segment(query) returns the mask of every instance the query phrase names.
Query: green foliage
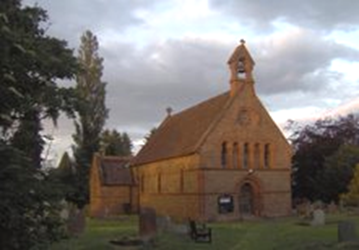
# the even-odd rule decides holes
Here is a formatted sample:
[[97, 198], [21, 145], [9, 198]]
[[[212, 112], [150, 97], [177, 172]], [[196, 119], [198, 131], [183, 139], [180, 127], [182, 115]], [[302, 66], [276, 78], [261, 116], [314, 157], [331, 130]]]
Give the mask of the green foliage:
[[100, 145], [101, 143], [101, 150], [105, 155], [120, 156], [131, 156], [132, 154], [132, 143], [127, 133], [126, 132], [122, 133], [118, 132], [117, 130], [113, 130], [111, 131], [107, 129], [103, 132], [102, 131]]
[[63, 195], [57, 181], [45, 173], [41, 168], [42, 161], [41, 156], [44, 141], [40, 133], [42, 129], [41, 123], [44, 118], [51, 118], [55, 123], [60, 111], [65, 111], [71, 116], [75, 97], [72, 90], [58, 87], [56, 83], [57, 79], [70, 79], [77, 70], [76, 58], [72, 56], [72, 51], [66, 47], [66, 42], [45, 35], [44, 24], [47, 20], [46, 12], [42, 9], [37, 7], [21, 7], [21, 0], [1, 0], [0, 6], [0, 139], [0, 249], [48, 249], [48, 244], [62, 237], [62, 222], [59, 216], [59, 202]]
[[22, 152], [12, 147], [0, 142], [0, 162], [2, 162], [0, 172], [0, 249], [47, 249], [50, 243], [58, 240], [64, 236], [63, 232], [62, 221], [59, 215], [59, 205], [62, 198], [62, 194], [54, 181], [49, 179], [48, 176], [39, 170], [34, 168], [31, 162]]
[[72, 161], [67, 152], [66, 151], [63, 155], [57, 168], [50, 169], [49, 171], [49, 175], [55, 180], [59, 182], [61, 186], [61, 190], [66, 201], [72, 202], [75, 203], [79, 198], [77, 193], [79, 188], [78, 185], [78, 178], [79, 178], [75, 171], [75, 165]]
[[78, 55], [78, 62], [80, 66], [76, 79], [77, 84], [76, 89], [77, 100], [76, 109], [78, 115], [75, 124], [76, 132], [73, 136], [76, 145], [73, 147], [76, 165], [77, 185], [77, 191], [74, 195], [73, 199], [81, 209], [89, 200], [89, 171], [93, 154], [99, 150], [100, 139], [100, 135], [108, 115], [108, 110], [105, 105], [106, 83], [101, 80], [103, 67], [102, 64], [103, 60], [98, 53], [98, 45], [97, 38], [90, 31], [86, 31], [81, 38], [81, 43]]
[[[325, 161], [330, 157], [335, 154], [342, 145], [358, 145], [359, 139], [359, 122], [358, 118], [352, 115], [335, 119], [330, 119], [318, 120], [314, 125], [308, 125], [303, 128], [296, 128], [293, 134], [290, 138], [294, 149], [294, 154], [292, 159], [293, 181], [293, 195], [297, 198], [307, 198], [313, 201], [318, 200], [329, 201], [338, 199], [337, 193], [332, 191], [327, 192], [327, 189], [333, 184], [333, 187], [338, 187], [337, 182], [332, 183], [330, 180], [335, 167], [330, 170], [326, 170]], [[325, 181], [323, 181], [323, 173], [328, 174]]]
[[39, 133], [42, 129], [39, 114], [36, 110], [28, 111], [20, 121], [20, 125], [12, 137], [11, 142], [13, 146], [19, 149], [27, 155], [32, 162], [33, 166], [40, 168], [42, 163], [41, 154], [43, 150], [44, 144], [44, 140]]
[[321, 192], [322, 192], [321, 196], [325, 198], [322, 200], [328, 201], [332, 200], [338, 203], [339, 199], [339, 195], [348, 191], [347, 187], [350, 181], [353, 177], [353, 174], [355, 166], [359, 161], [359, 146], [347, 145], [344, 144], [332, 155], [325, 159], [324, 169], [322, 173], [322, 177], [319, 181], [319, 183], [322, 187]]
[[44, 117], [50, 117], [55, 120], [59, 114], [59, 110], [65, 110], [71, 113], [71, 107], [70, 100], [72, 95], [70, 90], [58, 87], [55, 81], [59, 78], [63, 79], [72, 77], [76, 70], [76, 61], [72, 54], [72, 50], [66, 48], [66, 42], [45, 35], [45, 31], [42, 27], [42, 23], [48, 19], [45, 11], [39, 8], [21, 8], [21, 2], [16, 0], [3, 0], [0, 5], [0, 99], [2, 104], [0, 107], [0, 124], [3, 129], [9, 128], [27, 113], [35, 109]]
[[350, 182], [350, 183], [348, 186], [348, 191], [347, 193], [343, 193], [340, 197], [343, 202], [347, 205], [350, 205], [359, 206], [359, 164], [356, 164], [355, 170], [354, 171], [354, 175]]
[[152, 128], [148, 134], [144, 136], [146, 137], [144, 138], [145, 140], [145, 144], [150, 140], [157, 130], [157, 128], [155, 127], [153, 128]]

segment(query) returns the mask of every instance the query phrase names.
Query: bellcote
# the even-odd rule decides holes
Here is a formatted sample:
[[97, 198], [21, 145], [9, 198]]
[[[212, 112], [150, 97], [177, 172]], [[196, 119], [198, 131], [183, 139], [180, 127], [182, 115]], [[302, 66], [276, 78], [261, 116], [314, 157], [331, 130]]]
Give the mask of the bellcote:
[[231, 90], [231, 95], [233, 95], [237, 90], [241, 82], [245, 82], [252, 83], [254, 82], [252, 73], [255, 63], [247, 49], [245, 45], [245, 41], [242, 39], [230, 57], [228, 61], [231, 77], [230, 76]]

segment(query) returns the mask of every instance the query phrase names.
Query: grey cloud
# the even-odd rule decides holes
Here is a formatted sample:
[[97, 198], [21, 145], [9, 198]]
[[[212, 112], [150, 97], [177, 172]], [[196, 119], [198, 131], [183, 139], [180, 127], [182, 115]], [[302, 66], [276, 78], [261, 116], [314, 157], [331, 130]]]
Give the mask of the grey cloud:
[[[131, 129], [138, 131], [142, 128], [149, 129], [157, 125], [166, 115], [165, 108], [171, 106], [177, 112], [185, 108], [229, 89], [229, 74], [226, 63], [235, 46], [199, 39], [189, 39], [185, 40], [168, 40], [162, 43], [151, 44], [141, 50], [130, 44], [117, 43], [101, 49], [101, 54], [105, 59], [105, 67], [104, 78], [108, 82], [107, 91], [107, 101], [110, 111], [109, 125], [125, 127], [127, 131]], [[342, 75], [329, 69], [331, 61], [336, 58], [348, 60], [359, 60], [359, 53], [352, 49], [321, 38], [310, 32], [303, 31], [277, 40], [276, 38], [249, 44], [249, 48], [257, 64], [255, 70], [257, 91], [261, 97], [270, 102], [271, 111], [298, 106], [297, 98], [304, 94], [313, 101], [308, 100], [307, 105], [323, 105], [326, 97], [330, 99], [331, 81], [343, 81]], [[317, 97], [323, 97], [321, 101]]]
[[101, 31], [112, 30], [118, 33], [124, 32], [127, 27], [140, 24], [144, 21], [137, 17], [135, 11], [148, 8], [155, 4], [151, 1], [144, 0], [124, 1], [84, 0], [23, 0], [24, 5], [32, 6], [36, 4], [46, 10], [49, 16], [49, 22], [48, 33], [57, 37], [67, 40], [70, 44], [70, 45], [75, 47], [78, 45], [81, 34], [86, 30], [90, 30], [97, 34]]
[[[129, 127], [141, 124], [149, 128], [157, 125], [166, 115], [165, 108], [171, 106], [177, 112], [190, 105], [227, 90], [229, 84], [227, 79], [228, 75], [226, 63], [228, 52], [222, 45], [203, 41], [180, 41], [170, 40], [162, 44], [153, 44], [140, 51], [128, 44], [119, 44], [114, 47], [102, 49], [105, 60], [105, 79], [108, 83], [107, 90], [107, 99], [110, 110], [110, 124], [122, 124]], [[112, 54], [107, 59], [106, 54]], [[116, 55], [110, 51], [117, 51]]]
[[313, 32], [303, 30], [289, 34], [284, 38], [276, 37], [256, 43], [257, 61], [257, 65], [256, 69], [258, 85], [261, 93], [266, 94], [274, 94], [284, 92], [302, 91], [307, 92], [311, 91], [316, 93], [328, 88], [331, 81], [343, 81], [343, 75], [338, 72], [334, 72], [329, 68], [333, 59], [341, 59], [351, 61], [359, 61], [359, 51], [323, 38], [318, 36]]
[[359, 1], [353, 0], [327, 1], [329, 0], [304, 0], [300, 1], [294, 0], [278, 0], [274, 1], [260, 0], [253, 1], [239, 0], [230, 0], [226, 1], [218, 0], [210, 0], [212, 8], [223, 11], [236, 18], [241, 22], [252, 27], [262, 30], [271, 28], [273, 21], [284, 21], [296, 25], [329, 31], [333, 29], [348, 29], [357, 28], [359, 21], [358, 8], [359, 10]]
[[[237, 44], [225, 44], [202, 39], [167, 40], [161, 43], [144, 44], [143, 48], [138, 48], [134, 44], [109, 41], [102, 43], [101, 34], [107, 30], [120, 34], [128, 27], [139, 24], [143, 21], [134, 15], [137, 10], [153, 7], [154, 1], [141, 0], [137, 1], [111, 1], [111, 7], [100, 0], [89, 1], [81, 0], [52, 1], [38, 0], [36, 1], [48, 11], [51, 23], [50, 34], [68, 40], [73, 47], [79, 43], [79, 38], [85, 29], [90, 29], [98, 36], [100, 44], [100, 55], [104, 57], [104, 79], [107, 83], [107, 104], [110, 109], [110, 118], [107, 123], [108, 127], [129, 131], [134, 138], [157, 125], [166, 115], [165, 108], [170, 105], [176, 112], [229, 89], [229, 74], [226, 62]], [[330, 81], [342, 82], [344, 76], [329, 69], [332, 59], [339, 59], [359, 61], [358, 51], [323, 38], [320, 33], [303, 29], [300, 32], [281, 37], [273, 36], [260, 41], [248, 41], [249, 48], [257, 64], [255, 70], [257, 92], [268, 103], [271, 110], [294, 107], [299, 105], [322, 105], [326, 98], [337, 98], [331, 88]], [[232, 14], [242, 22], [247, 22], [254, 27], [268, 28], [274, 20], [282, 20], [298, 25], [328, 29], [348, 27], [359, 22], [359, 15], [353, 14], [358, 9], [359, 1], [344, 0], [340, 1], [271, 1], [269, 6], [267, 1], [227, 1], [211, 0], [212, 7]], [[36, 0], [26, 0], [25, 3], [32, 4]], [[299, 101], [303, 94], [307, 96]]]

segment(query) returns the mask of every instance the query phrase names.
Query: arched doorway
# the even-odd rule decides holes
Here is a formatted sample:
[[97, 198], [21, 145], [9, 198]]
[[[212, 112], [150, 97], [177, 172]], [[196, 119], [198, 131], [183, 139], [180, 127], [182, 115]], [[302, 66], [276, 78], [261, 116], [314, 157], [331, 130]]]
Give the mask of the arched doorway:
[[251, 184], [249, 183], [245, 183], [240, 187], [239, 200], [239, 211], [242, 216], [250, 216], [255, 214], [254, 203], [255, 197], [253, 188]]

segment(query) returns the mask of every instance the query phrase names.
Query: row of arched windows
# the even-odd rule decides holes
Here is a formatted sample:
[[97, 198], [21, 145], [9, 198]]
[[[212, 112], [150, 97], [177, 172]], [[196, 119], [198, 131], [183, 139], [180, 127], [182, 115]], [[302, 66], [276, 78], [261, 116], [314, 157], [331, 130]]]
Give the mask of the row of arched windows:
[[[163, 185], [162, 187], [163, 179], [162, 173], [158, 173], [155, 178], [156, 179], [151, 179], [151, 181], [155, 181], [156, 186], [155, 190], [152, 190], [152, 192], [154, 192], [161, 193], [163, 190]], [[179, 180], [178, 184], [179, 186], [177, 191], [181, 193], [184, 192], [184, 170], [182, 169], [181, 168], [178, 177], [179, 175]], [[145, 177], [143, 173], [140, 177], [140, 190], [143, 194], [145, 191]], [[149, 181], [148, 179], [147, 181]], [[147, 184], [146, 185], [147, 187]]]
[[228, 168], [231, 163], [232, 168], [251, 169], [260, 169], [262, 168], [267, 169], [271, 167], [272, 155], [272, 149], [270, 143], [251, 143], [247, 142], [240, 144], [234, 142], [231, 146], [227, 142], [223, 142], [221, 148], [221, 164], [222, 168]]

